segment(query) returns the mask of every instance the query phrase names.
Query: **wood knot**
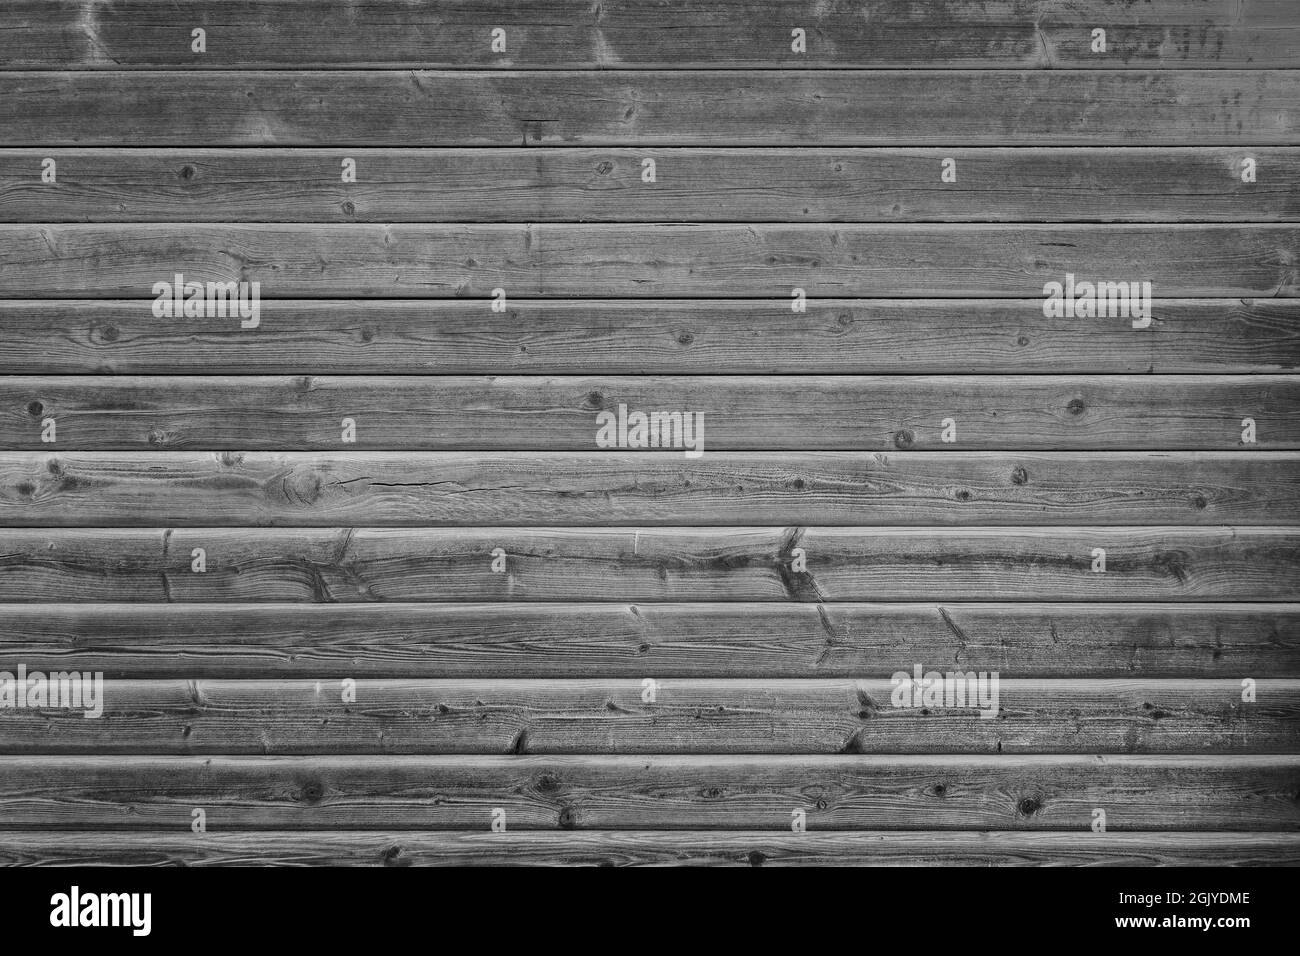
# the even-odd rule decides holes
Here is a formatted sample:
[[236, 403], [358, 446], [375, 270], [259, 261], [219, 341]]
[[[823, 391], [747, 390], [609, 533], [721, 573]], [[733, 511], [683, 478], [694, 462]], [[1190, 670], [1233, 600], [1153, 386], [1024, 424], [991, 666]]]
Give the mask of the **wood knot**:
[[609, 161], [601, 161], [596, 167], [597, 174], [604, 176], [610, 174], [614, 168], [614, 164]]
[[188, 181], [194, 178], [196, 174], [196, 170], [194, 166], [190, 165], [185, 165], [180, 170], [179, 174], [181, 178]]
[[902, 429], [895, 433], [893, 438], [895, 446], [903, 449], [910, 448], [913, 444], [915, 439], [912, 431], [906, 429]]
[[933, 786], [932, 791], [935, 796], [944, 797], [946, 794], [947, 789], [945, 784], [941, 783], [938, 783]]
[[318, 781], [312, 781], [305, 784], [301, 789], [300, 794], [303, 801], [309, 803], [314, 804], [320, 801], [324, 794], [324, 786]]
[[1067, 406], [1067, 411], [1072, 415], [1077, 416], [1083, 414], [1086, 408], [1085, 403], [1080, 399], [1071, 399]]
[[604, 397], [599, 391], [591, 391], [586, 397], [586, 403], [589, 407], [597, 409], [602, 409], [604, 405]]
[[1042, 805], [1034, 798], [1026, 797], [1021, 800], [1018, 805], [1018, 810], [1021, 815], [1030, 816], [1037, 812]]
[[43, 404], [38, 401], [32, 401], [25, 407], [28, 414], [34, 417], [38, 417], [43, 413], [44, 409]]
[[561, 785], [560, 779], [556, 774], [550, 773], [543, 773], [538, 779], [536, 786], [539, 791], [546, 793], [554, 792], [560, 789]]
[[1208, 503], [1206, 498], [1202, 495], [1197, 494], [1193, 497], [1192, 501], [1193, 507], [1197, 510], [1202, 510], [1206, 508]]
[[767, 857], [761, 851], [753, 850], [748, 854], [747, 859], [750, 865], [754, 867], [762, 866]]
[[342, 201], [341, 208], [343, 213], [348, 216], [354, 216], [356, 209], [354, 203], [349, 200]]
[[569, 806], [565, 806], [560, 811], [558, 815], [558, 826], [562, 829], [570, 830], [575, 828], [577, 824], [577, 816], [575, 810]]
[[1029, 477], [1027, 470], [1023, 467], [1018, 466], [1012, 470], [1011, 482], [1016, 485], [1024, 485], [1028, 483]]
[[408, 858], [403, 856], [403, 848], [399, 845], [391, 845], [384, 850], [382, 856], [384, 866], [396, 866], [400, 867], [409, 866], [412, 861]]

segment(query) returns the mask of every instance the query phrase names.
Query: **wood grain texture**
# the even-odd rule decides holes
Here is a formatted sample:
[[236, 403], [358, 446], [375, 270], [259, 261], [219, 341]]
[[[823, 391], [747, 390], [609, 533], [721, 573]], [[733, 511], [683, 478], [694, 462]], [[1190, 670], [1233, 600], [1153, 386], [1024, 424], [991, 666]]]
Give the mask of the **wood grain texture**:
[[1119, 145], [1300, 145], [1297, 129], [1298, 70], [1133, 70], [831, 70], [795, 73], [780, 71], [308, 71], [0, 72], [0, 122], [10, 146], [358, 146], [362, 147], [583, 145], [716, 146]]
[[[1006, 376], [587, 377], [339, 376], [268, 377], [160, 376], [155, 377], [13, 376], [0, 379], [0, 448], [50, 452], [46, 421], [55, 421], [56, 448], [67, 450], [502, 450], [602, 452], [596, 440], [603, 427], [607, 443], [619, 440], [611, 428], [620, 411], [694, 413], [696, 449], [705, 452], [751, 450], [757, 451], [1190, 450], [1300, 450], [1300, 378], [1289, 375], [1215, 376]], [[676, 432], [674, 448], [645, 449], [685, 459], [685, 436]], [[1243, 444], [1243, 419], [1256, 422], [1256, 443]], [[951, 418], [957, 425], [956, 442], [943, 442], [943, 421]], [[355, 442], [343, 443], [343, 418], [355, 422]]]
[[[289, 0], [182, 0], [165, 5], [147, 0], [117, 0], [107, 8], [94, 0], [8, 0], [0, 17], [0, 60], [10, 69], [66, 68], [116, 70], [156, 67], [215, 69], [260, 67], [329, 68], [338, 66], [476, 68], [778, 67], [784, 69], [857, 66], [982, 68], [999, 67], [1293, 68], [1299, 65], [1300, 31], [1285, 0], [1159, 0], [1138, 5], [1114, 0], [1076, 0], [1067, 6], [1048, 0], [1025, 2], [838, 0], [811, 6], [799, 0], [725, 0], [702, 6], [679, 0], [650, 5], [629, 0], [607, 0], [597, 7], [584, 0], [546, 0], [521, 6], [504, 0], [466, 0], [427, 5], [381, 0], [317, 0], [309, 5]], [[205, 27], [209, 40], [203, 56], [190, 52], [189, 27]], [[1091, 51], [1091, 29], [1099, 24], [1107, 28], [1107, 53]], [[492, 27], [507, 30], [507, 50], [494, 54], [489, 41]], [[791, 28], [807, 30], [807, 52], [791, 51]]]
[[659, 680], [656, 702], [644, 703], [642, 680], [355, 680], [355, 701], [344, 703], [340, 681], [196, 680], [104, 681], [102, 716], [88, 719], [81, 709], [26, 707], [0, 710], [0, 754], [262, 754], [667, 754], [1066, 753], [1277, 754], [1294, 752], [1300, 708], [1300, 681], [1259, 679], [1255, 702], [1243, 702], [1241, 680], [1000, 680], [998, 714], [986, 719], [977, 708], [893, 708], [890, 678], [866, 680]]
[[251, 334], [234, 324], [153, 317], [151, 300], [0, 300], [0, 372], [11, 374], [374, 374], [407, 373], [475, 374], [826, 374], [1105, 373], [1288, 372], [1300, 367], [1300, 302], [1293, 299], [1152, 300], [1152, 325], [1137, 331], [1123, 318], [1072, 322], [1044, 317], [1042, 300], [808, 300], [806, 313], [793, 313], [788, 298], [749, 301], [701, 300], [509, 301], [506, 313], [491, 313], [482, 301], [431, 300], [339, 301], [263, 300], [259, 327]]
[[717, 452], [695, 459], [649, 451], [625, 453], [191, 453], [48, 452], [0, 452], [0, 527], [341, 526], [563, 525], [572, 527], [772, 524], [894, 526], [917, 525], [1271, 525], [1300, 522], [1300, 454], [1290, 452], [1113, 452], [1024, 454], [1003, 452], [787, 453]]
[[[430, 222], [445, 221], [764, 222], [1056, 221], [1197, 222], [1270, 222], [1300, 219], [1300, 149], [1281, 147], [831, 149], [656, 149], [656, 183], [642, 182], [643, 149], [351, 149], [345, 154], [357, 163], [357, 183], [341, 183], [341, 151], [321, 149], [0, 149], [0, 222]], [[57, 185], [41, 183], [42, 162], [48, 155], [57, 161]], [[956, 159], [958, 182], [939, 182], [944, 158]], [[1243, 159], [1255, 160], [1257, 182], [1241, 182]]]
[[[789, 301], [795, 287], [815, 297], [1032, 297], [1042, 299], [1046, 282], [1064, 283], [1068, 273], [1090, 281], [1151, 282], [1152, 295], [1165, 297], [1300, 296], [1300, 226], [1289, 224], [1205, 225], [973, 225], [925, 224], [759, 225], [491, 224], [459, 225], [297, 224], [0, 224], [0, 298], [153, 298], [155, 285], [181, 273], [190, 281], [257, 281], [265, 298], [403, 297], [408, 298], [481, 298], [487, 314], [494, 288], [516, 297], [776, 297]], [[238, 327], [238, 320], [207, 319], [208, 323]]]
[[48, 831], [44, 832], [0, 832], [0, 866], [72, 866], [107, 863], [136, 866], [666, 866], [982, 866], [1292, 866], [1300, 864], [1300, 835], [1288, 833], [1082, 833], [1000, 832], [960, 833], [883, 831], [803, 833], [688, 831], [589, 832], [423, 833], [407, 831], [251, 832], [190, 834], [167, 830], [137, 833]]
[[1300, 677], [1300, 606], [1293, 604], [726, 604], [244, 604], [116, 604], [0, 604], [0, 670], [103, 672], [108, 678], [500, 678], [721, 677], [733, 678], [846, 677], [911, 669], [916, 662], [941, 662], [1022, 678], [1181, 678]]
[[[1005, 529], [748, 527], [615, 529], [509, 528], [399, 529], [10, 529], [0, 541], [0, 602], [305, 602], [309, 603], [559, 601], [982, 601], [994, 594], [1008, 601], [1291, 601], [1300, 569], [1300, 529], [1158, 527]], [[1092, 572], [1095, 547], [1106, 550], [1106, 573]], [[204, 548], [206, 572], [193, 572], [193, 549]], [[805, 551], [806, 570], [792, 570], [796, 547]], [[505, 571], [491, 571], [497, 548], [505, 552]]]
[[204, 807], [212, 832], [235, 830], [485, 830], [496, 807], [506, 812], [507, 830], [789, 830], [793, 809], [804, 810], [809, 830], [1080, 831], [1090, 826], [1094, 807], [1107, 810], [1107, 831], [1300, 831], [1300, 756], [1137, 757], [1115, 756], [851, 756], [819, 757], [528, 757], [38, 757], [0, 757], [0, 816], [6, 829], [188, 830], [193, 807]]

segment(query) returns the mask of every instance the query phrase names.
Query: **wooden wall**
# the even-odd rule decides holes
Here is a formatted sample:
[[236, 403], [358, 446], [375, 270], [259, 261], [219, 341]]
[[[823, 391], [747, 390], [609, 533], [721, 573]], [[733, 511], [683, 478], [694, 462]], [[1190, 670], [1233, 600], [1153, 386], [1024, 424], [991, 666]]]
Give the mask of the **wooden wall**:
[[[110, 0], [9, 0], [0, 7], [0, 670], [103, 672], [103, 716], [47, 706], [0, 707], [0, 863], [1300, 864], [1300, 8], [1290, 0]], [[620, 408], [702, 413], [705, 454], [597, 445], [597, 416]], [[1001, 709], [990, 720], [968, 705], [897, 707], [892, 674], [916, 668], [998, 673]], [[158, 316], [153, 284], [187, 279], [260, 283], [260, 318]], [[1151, 317], [1046, 315], [1044, 285], [1082, 279], [1153, 284]]]

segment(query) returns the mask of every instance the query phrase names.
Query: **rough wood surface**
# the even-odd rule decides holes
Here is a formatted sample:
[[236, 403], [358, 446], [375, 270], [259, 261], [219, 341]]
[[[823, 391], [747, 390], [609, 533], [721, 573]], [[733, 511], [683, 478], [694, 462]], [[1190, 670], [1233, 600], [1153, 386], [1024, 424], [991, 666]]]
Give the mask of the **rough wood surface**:
[[829, 70], [794, 73], [777, 70], [684, 71], [314, 71], [0, 72], [0, 123], [9, 147], [64, 146], [328, 146], [341, 147], [627, 145], [662, 146], [817, 146], [1300, 145], [1295, 103], [1300, 99], [1300, 71], [1294, 70]]
[[1300, 522], [1300, 454], [1292, 452], [1200, 452], [1177, 455], [1161, 452], [1017, 453], [996, 452], [788, 453], [715, 452], [696, 459], [664, 453], [385, 453], [61, 453], [0, 451], [0, 527], [339, 526], [565, 525], [574, 527], [772, 524], [829, 525], [1271, 525]]
[[1137, 757], [1111, 756], [850, 756], [816, 757], [527, 757], [61, 757], [0, 757], [0, 816], [7, 829], [187, 830], [193, 807], [203, 807], [211, 830], [485, 830], [495, 808], [506, 811], [507, 830], [789, 830], [793, 810], [804, 810], [809, 830], [989, 830], [1084, 831], [1096, 807], [1107, 810], [1107, 832], [1191, 830], [1300, 831], [1300, 756]]
[[892, 707], [890, 678], [866, 680], [659, 680], [655, 703], [644, 702], [643, 680], [355, 680], [355, 701], [343, 702], [343, 681], [193, 680], [104, 681], [102, 716], [88, 720], [81, 710], [32, 707], [0, 709], [0, 754], [20, 754], [680, 754], [1061, 753], [1282, 754], [1294, 752], [1300, 708], [1300, 680], [1258, 679], [1255, 702], [1243, 702], [1241, 680], [999, 680], [999, 712], [988, 718], [972, 707]]
[[849, 677], [911, 669], [918, 661], [1033, 678], [1180, 678], [1300, 677], [1300, 604], [747, 604], [391, 604], [341, 604], [53, 604], [0, 604], [0, 670], [104, 672], [109, 678], [438, 678], [693, 677]]
[[[341, 183], [342, 152], [336, 149], [0, 149], [0, 222], [421, 222], [454, 221], [762, 222], [1057, 221], [1199, 222], [1284, 221], [1300, 218], [1300, 149], [1281, 147], [825, 149], [656, 149], [656, 183], [642, 182], [644, 149], [552, 149], [351, 149], [346, 153], [357, 165], [357, 183]], [[57, 187], [41, 182], [41, 164], [48, 155], [57, 160]], [[940, 183], [943, 159], [955, 158], [959, 175], [956, 183]], [[1240, 170], [1246, 157], [1256, 161], [1256, 182], [1242, 183]]]
[[[1300, 569], [1300, 529], [1286, 528], [1185, 527], [1004, 529], [764, 527], [725, 528], [183, 529], [10, 529], [0, 539], [0, 602], [303, 602], [314, 603], [557, 601], [983, 601], [993, 594], [1010, 601], [1290, 601]], [[1105, 550], [1106, 572], [1094, 572], [1097, 548]], [[195, 573], [195, 549], [202, 549], [205, 571]], [[807, 569], [794, 569], [800, 550]]]
[[[894, 0], [836, 0], [810, 5], [800, 0], [719, 0], [703, 5], [682, 0], [649, 4], [635, 0], [534, 0], [525, 5], [499, 0], [465, 0], [424, 5], [384, 0], [177, 0], [166, 5], [145, 0], [9, 0], [0, 11], [0, 60], [10, 69], [133, 69], [155, 67], [214, 69], [261, 67], [512, 67], [544, 70], [567, 67], [631, 68], [732, 67], [783, 68], [911, 66], [983, 69], [991, 67], [1094, 68], [1293, 68], [1300, 65], [1300, 31], [1286, 0], [1148, 0], [1140, 5], [1120, 0], [1075, 0], [1066, 6], [1052, 0], [928, 0], [905, 3]], [[209, 38], [205, 54], [193, 54], [188, 32], [177, 25], [205, 27]], [[1090, 32], [1099, 23], [1107, 28], [1107, 52], [1093, 53]], [[507, 30], [506, 51], [493, 52], [489, 32], [496, 26]], [[792, 51], [791, 29], [806, 30], [806, 52]]]
[[[616, 451], [597, 443], [600, 431], [625, 411], [694, 413], [696, 450], [794, 451], [1151, 450], [1300, 450], [1300, 377], [1292, 375], [1080, 376], [634, 376], [625, 377], [309, 376], [296, 377], [126, 376], [11, 376], [0, 379], [0, 448], [49, 451], [48, 422], [55, 422], [56, 447], [67, 450], [229, 450], [233, 462], [240, 450], [441, 450]], [[678, 431], [673, 447], [657, 451], [685, 459], [686, 438]], [[1255, 443], [1243, 442], [1246, 417], [1255, 421]], [[943, 442], [944, 421], [956, 424], [955, 442]], [[354, 441], [344, 444], [345, 417], [355, 425]], [[603, 437], [606, 445], [620, 441], [611, 424]]]
[[[789, 301], [796, 287], [815, 297], [1028, 297], [1042, 299], [1047, 282], [1065, 283], [1068, 273], [1089, 281], [1150, 282], [1153, 297], [1300, 296], [1300, 226], [1293, 224], [1202, 225], [1007, 224], [665, 225], [595, 224], [351, 225], [337, 224], [0, 224], [0, 297], [152, 298], [155, 285], [181, 274], [191, 281], [258, 282], [265, 298], [403, 297], [408, 298], [478, 298], [489, 315], [495, 288], [515, 297], [775, 297]], [[204, 319], [238, 328], [238, 319]]]
[[9, 374], [388, 374], [392, 373], [515, 374], [1050, 373], [1054, 374], [1291, 372], [1300, 367], [1300, 302], [1293, 299], [1154, 299], [1150, 328], [1136, 331], [1123, 317], [1075, 323], [1044, 317], [1042, 299], [1008, 300], [808, 300], [806, 313], [792, 313], [790, 298], [763, 300], [695, 300], [509, 301], [506, 313], [494, 314], [481, 301], [431, 300], [340, 301], [262, 300], [259, 327], [251, 334], [231, 323], [155, 318], [151, 300], [0, 300], [0, 371]]
[[1068, 866], [1300, 866], [1300, 835], [1287, 833], [1078, 833], [812, 832], [789, 834], [704, 831], [449, 833], [335, 831], [327, 833], [279, 832], [209, 833], [197, 835], [169, 831], [135, 832], [0, 832], [0, 864], [15, 866], [70, 866], [106, 863], [137, 866], [666, 866]]

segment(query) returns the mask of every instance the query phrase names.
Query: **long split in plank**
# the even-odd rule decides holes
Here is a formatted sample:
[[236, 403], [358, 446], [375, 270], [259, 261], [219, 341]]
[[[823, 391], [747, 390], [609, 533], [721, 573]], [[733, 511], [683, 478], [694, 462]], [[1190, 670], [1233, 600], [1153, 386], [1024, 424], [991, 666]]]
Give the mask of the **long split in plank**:
[[[0, 709], [0, 753], [12, 755], [198, 754], [202, 755], [385, 754], [1008, 754], [1051, 753], [1285, 754], [1294, 752], [1300, 709], [1300, 680], [1259, 679], [1252, 700], [1244, 700], [1241, 680], [1035, 680], [964, 677], [971, 691], [960, 705], [895, 706], [894, 691], [911, 683], [905, 671], [903, 679], [809, 680], [604, 679], [600, 680], [160, 680], [102, 681], [86, 707], [30, 706]], [[647, 701], [645, 680], [655, 680], [654, 701]]]
[[579, 604], [517, 602], [492, 604], [0, 604], [0, 670], [101, 672], [110, 678], [473, 678], [491, 674], [503, 678], [717, 677], [732, 678], [846, 677], [911, 670], [917, 662], [1031, 678], [1183, 678], [1300, 677], [1300, 604], [1141, 604], [905, 604], [813, 603]]
[[1300, 529], [1235, 527], [1051, 528], [745, 528], [173, 529], [10, 529], [0, 539], [0, 602], [296, 602], [319, 603], [553, 601], [685, 602], [706, 601], [983, 601], [992, 593], [1007, 601], [1292, 601], [1300, 568]]
[[1300, 523], [1300, 454], [1293, 452], [965, 452], [714, 452], [696, 459], [664, 452], [597, 453], [316, 452], [312, 453], [68, 452], [0, 452], [0, 527], [313, 526], [696, 526], [758, 524], [897, 526], [912, 525], [1265, 525]]

